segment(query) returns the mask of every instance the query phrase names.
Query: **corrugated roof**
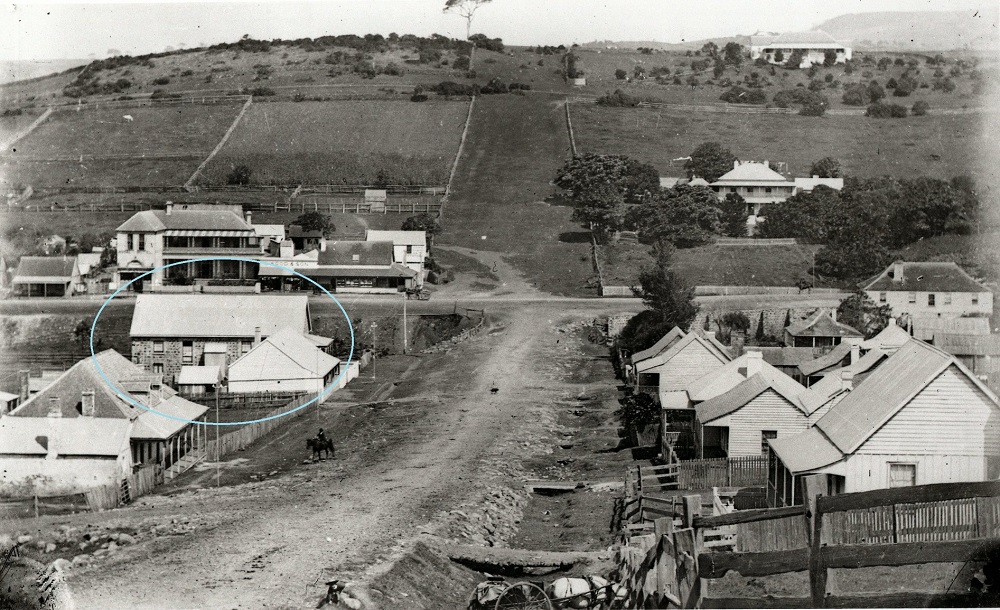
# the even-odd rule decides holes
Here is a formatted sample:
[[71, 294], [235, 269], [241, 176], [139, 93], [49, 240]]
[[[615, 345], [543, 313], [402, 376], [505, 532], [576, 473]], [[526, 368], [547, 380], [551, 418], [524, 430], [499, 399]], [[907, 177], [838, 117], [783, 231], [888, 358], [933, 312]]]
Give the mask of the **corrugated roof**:
[[851, 453], [918, 392], [955, 361], [953, 357], [920, 341], [910, 341], [880, 364], [869, 376], [819, 420], [816, 424], [839, 450], [845, 454]]
[[691, 344], [696, 342], [713, 354], [723, 363], [727, 362], [730, 358], [724, 349], [701, 336], [696, 332], [690, 332], [676, 341], [674, 344], [660, 354], [637, 363], [637, 372], [641, 372], [654, 367], [660, 366], [668, 362], [675, 356], [681, 353]]
[[366, 236], [366, 242], [390, 242], [396, 246], [403, 245], [421, 246], [426, 248], [426, 233], [423, 231], [412, 231], [372, 230], [368, 230]]
[[318, 349], [314, 343], [292, 329], [286, 327], [253, 348], [230, 366], [228, 374], [230, 381], [318, 378], [324, 377], [339, 364], [340, 360]]
[[[689, 396], [693, 402], [704, 402], [728, 391], [747, 379], [747, 372], [748, 352], [721, 367], [704, 375], [687, 386]], [[770, 382], [781, 383], [786, 379], [799, 388], [793, 391], [788, 389], [795, 386], [782, 386], [792, 395], [805, 388], [762, 359], [760, 363], [760, 373]]]
[[789, 436], [779, 437], [768, 441], [771, 448], [787, 469], [794, 474], [810, 471], [830, 465], [842, 459], [843, 455], [817, 428], [813, 427], [800, 433]]
[[810, 347], [791, 347], [784, 346], [780, 347], [754, 347], [753, 349], [762, 353], [765, 361], [774, 366], [794, 367], [806, 362], [812, 361], [815, 357], [816, 352], [814, 348]]
[[954, 262], [903, 262], [902, 282], [893, 276], [895, 264], [890, 265], [881, 273], [864, 285], [863, 289], [867, 291], [887, 292], [892, 291], [923, 292], [955, 292], [982, 293], [990, 291], [970, 276]]
[[132, 337], [216, 338], [231, 337], [254, 337], [256, 327], [260, 327], [262, 336], [266, 337], [285, 327], [292, 327], [305, 332], [309, 331], [308, 306], [308, 297], [303, 295], [270, 295], [222, 294], [168, 295], [140, 295], [136, 300], [130, 333]]
[[834, 320], [829, 310], [821, 309], [805, 320], [792, 324], [785, 329], [791, 336], [835, 337], [863, 337], [862, 333], [852, 327]]
[[866, 353], [856, 362], [842, 368], [831, 371], [800, 394], [799, 398], [802, 405], [811, 414], [824, 405], [843, 390], [843, 384], [840, 373], [844, 371], [852, 372], [855, 376], [851, 384], [856, 387], [865, 380], [865, 375], [877, 366], [888, 354], [881, 350], [875, 349]]
[[947, 333], [934, 333], [934, 345], [945, 352], [958, 356], [1000, 356], [1000, 335], [995, 334], [983, 335], [978, 335]]
[[634, 364], [657, 355], [669, 348], [686, 335], [683, 330], [675, 326], [652, 346], [644, 350], [637, 352], [630, 357], [632, 363]]
[[703, 402], [695, 406], [699, 421], [705, 424], [736, 411], [767, 390], [773, 390], [784, 398], [800, 411], [805, 414], [805, 410], [798, 401], [798, 395], [806, 389], [787, 375], [775, 370], [767, 370], [752, 376], [723, 394]]
[[221, 370], [217, 364], [212, 366], [182, 366], [177, 379], [177, 385], [213, 385], [221, 379]]
[[839, 367], [844, 359], [849, 357], [851, 353], [851, 344], [843, 342], [836, 346], [830, 351], [822, 356], [813, 360], [800, 364], [798, 368], [803, 375], [809, 376], [831, 367]]
[[746, 162], [739, 165], [720, 177], [716, 182], [712, 183], [713, 186], [736, 182], [741, 183], [766, 181], [767, 182], [778, 182], [789, 186], [793, 186], [793, 182], [786, 180], [784, 176], [762, 163]]
[[801, 178], [795, 177], [794, 182], [796, 189], [810, 191], [819, 186], [825, 186], [839, 191], [843, 189], [844, 183], [844, 178]]
[[938, 333], [946, 333], [984, 336], [991, 334], [990, 318], [980, 317], [956, 318], [949, 319], [926, 317], [914, 317], [913, 322], [914, 334], [925, 340], [929, 340]]
[[71, 256], [46, 257], [32, 256], [25, 256], [21, 258], [13, 279], [14, 282], [25, 281], [29, 278], [50, 278], [54, 280], [70, 281], [76, 264], [76, 258]]
[[131, 434], [132, 438], [143, 439], [165, 439], [169, 438], [187, 426], [188, 422], [171, 419], [171, 417], [194, 421], [208, 411], [208, 407], [191, 402], [177, 395], [172, 395], [154, 405], [149, 405], [159, 413], [143, 412], [136, 421]]
[[163, 210], [150, 210], [139, 212], [117, 228], [117, 232], [158, 232], [168, 230], [245, 231], [253, 233], [253, 227], [246, 222], [243, 216], [231, 210], [182, 210], [174, 209], [169, 215]]
[[362, 242], [356, 241], [327, 241], [325, 250], [320, 250], [318, 261], [321, 266], [389, 266], [393, 261], [393, 245], [391, 241], [381, 241], [377, 242], [371, 241]]
[[116, 457], [128, 451], [130, 422], [124, 419], [88, 418], [4, 417], [0, 419], [0, 454], [45, 456], [49, 442], [55, 442], [54, 447], [58, 455]]
[[880, 332], [870, 339], [866, 340], [861, 343], [861, 350], [868, 350], [877, 349], [888, 350], [895, 350], [913, 339], [906, 330], [896, 324], [889, 324]]

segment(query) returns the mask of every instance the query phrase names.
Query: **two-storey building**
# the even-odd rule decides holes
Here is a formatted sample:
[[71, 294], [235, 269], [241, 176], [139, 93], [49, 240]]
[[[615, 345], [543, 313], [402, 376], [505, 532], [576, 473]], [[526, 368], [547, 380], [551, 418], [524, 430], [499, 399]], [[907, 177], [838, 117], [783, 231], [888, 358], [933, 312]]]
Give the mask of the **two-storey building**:
[[424, 264], [429, 254], [425, 231], [398, 231], [368, 230], [366, 236], [366, 242], [391, 242], [393, 246], [393, 262], [403, 265], [417, 272], [415, 280], [418, 284], [422, 282]]
[[216, 257], [260, 258], [259, 237], [251, 223], [249, 213], [245, 218], [240, 206], [180, 206], [168, 203], [165, 210], [151, 210], [139, 212], [117, 228], [117, 243], [118, 283], [127, 282], [155, 269], [151, 274], [130, 287], [140, 292], [145, 287], [155, 288], [170, 283], [186, 284], [217, 280], [251, 280], [257, 277], [257, 265], [248, 261], [214, 260], [190, 262], [165, 269], [159, 267], [192, 259]]
[[758, 32], [750, 37], [750, 56], [753, 61], [763, 57], [768, 63], [785, 63], [797, 52], [802, 55], [798, 67], [807, 68], [814, 64], [824, 64], [826, 52], [832, 50], [835, 54], [837, 63], [844, 63], [852, 59], [852, 48], [848, 42], [838, 41], [825, 32], [819, 30], [807, 32], [787, 32], [778, 34]]

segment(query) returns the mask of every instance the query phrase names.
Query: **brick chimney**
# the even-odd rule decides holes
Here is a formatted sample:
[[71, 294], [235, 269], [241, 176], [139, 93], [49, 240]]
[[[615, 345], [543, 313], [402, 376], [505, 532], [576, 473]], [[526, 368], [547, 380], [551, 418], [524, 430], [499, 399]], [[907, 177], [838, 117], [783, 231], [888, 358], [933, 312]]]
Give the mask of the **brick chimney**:
[[248, 209], [245, 213], [245, 220], [246, 224], [251, 225], [252, 225], [252, 211]]
[[322, 252], [326, 252], [327, 248], [327, 242], [325, 239], [321, 239], [320, 242], [320, 251]]
[[841, 385], [842, 389], [847, 390], [853, 390], [853, 382], [854, 372], [845, 370], [841, 370], [840, 375], [841, 381]]
[[58, 457], [58, 452], [56, 447], [57, 437], [57, 421], [62, 417], [62, 413], [59, 407], [59, 398], [54, 396], [50, 398], [47, 416], [48, 422], [48, 433], [46, 451], [46, 459], [54, 459]]
[[260, 344], [262, 339], [261, 334], [261, 327], [257, 326], [254, 330], [254, 347]]
[[889, 317], [887, 327], [896, 326], [897, 324], [897, 319], [894, 317]]
[[294, 254], [294, 244], [292, 240], [282, 240], [279, 245], [279, 256], [284, 259], [293, 258]]
[[26, 370], [18, 371], [19, 399], [18, 404], [22, 404], [27, 401], [30, 395], [30, 371]]
[[770, 160], [764, 160], [763, 166], [764, 164], [765, 168], [770, 168], [769, 161]]
[[172, 215], [173, 203], [172, 201], [167, 201], [166, 203], [165, 210], [165, 214], [169, 216], [170, 215]]
[[763, 363], [763, 354], [760, 352], [754, 351], [750, 351], [746, 353], [747, 360], [746, 361], [746, 377], [749, 378], [761, 372]]
[[738, 168], [739, 166], [739, 162], [738, 160], [734, 160], [734, 169]]
[[746, 337], [744, 331], [733, 330], [730, 335], [730, 346], [731, 356], [734, 358], [741, 356], [744, 352]]
[[93, 389], [89, 389], [82, 392], [81, 399], [81, 415], [85, 417], [93, 417], [95, 413], [95, 392]]
[[904, 277], [904, 263], [901, 261], [897, 261], [893, 263], [893, 281], [898, 282], [902, 282]]

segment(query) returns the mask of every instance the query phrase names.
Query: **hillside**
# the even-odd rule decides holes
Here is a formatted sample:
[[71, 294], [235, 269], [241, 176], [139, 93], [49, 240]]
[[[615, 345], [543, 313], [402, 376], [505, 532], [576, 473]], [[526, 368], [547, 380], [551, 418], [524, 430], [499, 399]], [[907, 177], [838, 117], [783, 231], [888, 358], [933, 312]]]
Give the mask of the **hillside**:
[[885, 50], [937, 50], [974, 49], [998, 49], [996, 29], [1000, 16], [997, 4], [977, 10], [968, 10], [940, 12], [878, 12], [843, 15], [825, 22], [815, 27], [838, 39], [853, 40], [855, 48]]

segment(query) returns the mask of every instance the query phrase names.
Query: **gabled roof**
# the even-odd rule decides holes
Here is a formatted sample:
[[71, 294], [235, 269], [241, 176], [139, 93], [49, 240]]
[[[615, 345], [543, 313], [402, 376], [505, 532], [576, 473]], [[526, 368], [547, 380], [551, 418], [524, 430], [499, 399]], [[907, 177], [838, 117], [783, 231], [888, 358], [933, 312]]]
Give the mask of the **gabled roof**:
[[652, 346], [644, 350], [637, 352], [630, 357], [631, 362], [635, 364], [648, 358], [656, 356], [675, 344], [678, 341], [686, 335], [683, 330], [675, 326]]
[[13, 279], [14, 283], [21, 283], [40, 280], [70, 282], [77, 265], [76, 258], [71, 256], [41, 257], [35, 256], [25, 256], [21, 258]]
[[426, 247], [426, 233], [423, 231], [410, 231], [372, 230], [368, 230], [366, 234], [366, 242], [391, 242], [394, 246], [408, 245]]
[[254, 230], [241, 215], [231, 210], [207, 210], [203, 209], [193, 210], [173, 209], [170, 214], [163, 210], [150, 210], [138, 212], [117, 228], [117, 232], [157, 232], [173, 230], [227, 231], [247, 232], [250, 236], [254, 234]]
[[811, 361], [815, 359], [816, 350], [811, 347], [789, 347], [785, 346], [777, 347], [772, 346], [760, 347], [759, 346], [752, 349], [762, 352], [765, 362], [777, 367], [796, 367], [803, 363]]
[[919, 335], [920, 339], [929, 340], [935, 335], [941, 333], [947, 333], [985, 336], [991, 333], [990, 319], [985, 317], [964, 317], [947, 319], [943, 318], [921, 317], [913, 317], [913, 330], [915, 335]]
[[808, 376], [815, 374], [825, 369], [833, 367], [838, 367], [844, 359], [850, 356], [851, 352], [851, 344], [843, 342], [833, 347], [833, 349], [822, 356], [813, 360], [800, 364], [798, 368], [803, 375]]
[[813, 470], [827, 466], [842, 459], [843, 455], [824, 435], [818, 428], [812, 427], [800, 433], [788, 436], [779, 437], [768, 441], [771, 448], [784, 465], [791, 473], [796, 474]]
[[285, 328], [269, 337], [235, 362], [229, 368], [228, 375], [230, 381], [323, 378], [339, 364], [340, 360], [318, 349], [314, 342], [290, 328]]
[[803, 32], [786, 32], [774, 35], [751, 35], [751, 45], [756, 46], [766, 45], [829, 44], [839, 43], [835, 38], [821, 30]]
[[894, 323], [890, 323], [881, 331], [873, 337], [862, 342], [861, 347], [862, 350], [882, 349], [883, 350], [895, 350], [913, 339], [906, 330]]
[[733, 169], [719, 177], [717, 181], [711, 184], [714, 186], [735, 183], [778, 182], [792, 186], [794, 183], [788, 180], [779, 173], [762, 163], [750, 162], [746, 162], [740, 164]]
[[213, 385], [220, 381], [221, 377], [221, 371], [218, 365], [210, 366], [182, 366], [177, 379], [177, 385]]
[[712, 341], [696, 332], [690, 332], [678, 340], [666, 350], [656, 356], [648, 358], [636, 364], [638, 373], [654, 367], [660, 366], [668, 362], [677, 355], [681, 353], [693, 343], [698, 343], [718, 358], [723, 363], [727, 362], [731, 359], [724, 347], [717, 343]]
[[854, 377], [852, 385], [856, 386], [864, 381], [866, 375], [878, 365], [888, 354], [880, 349], [873, 349], [865, 354], [857, 361], [845, 367], [831, 371], [800, 394], [799, 398], [801, 403], [808, 413], [813, 413], [844, 390], [841, 374], [844, 371], [852, 373]]
[[786, 375], [779, 372], [776, 376], [760, 373], [754, 375], [722, 394], [700, 403], [695, 406], [698, 419], [702, 424], [706, 424], [721, 417], [731, 414], [741, 408], [766, 391], [773, 390], [787, 400], [797, 409], [805, 415], [805, 410], [800, 404], [797, 397], [805, 388]]
[[862, 333], [852, 327], [834, 320], [830, 310], [821, 309], [805, 320], [790, 325], [784, 330], [794, 337], [863, 337]]
[[833, 444], [844, 454], [852, 453], [897, 411], [950, 365], [956, 362], [953, 357], [921, 341], [910, 341], [880, 364], [869, 376], [820, 419], [815, 423]]
[[896, 263], [890, 265], [882, 272], [862, 285], [864, 290], [884, 292], [895, 291], [920, 292], [956, 292], [979, 293], [990, 292], [987, 288], [973, 278], [954, 262], [902, 262], [902, 278], [894, 277]]
[[389, 266], [393, 261], [393, 245], [391, 241], [368, 242], [350, 241], [327, 241], [325, 250], [320, 250], [318, 261], [320, 266]]
[[[696, 403], [706, 401], [730, 390], [747, 379], [747, 364], [749, 359], [748, 352], [721, 367], [704, 375], [688, 385], [686, 389], [691, 400]], [[762, 360], [759, 372], [768, 380], [773, 380], [781, 377], [788, 378], [785, 374], [766, 362]]]
[[254, 337], [256, 327], [260, 327], [262, 336], [266, 337], [285, 327], [292, 327], [305, 332], [309, 331], [308, 297], [303, 295], [257, 295], [199, 294], [193, 295], [151, 294], [137, 296], [130, 333], [131, 337], [199, 338]]
[[0, 455], [33, 455], [41, 457], [46, 455], [49, 443], [54, 442], [56, 454], [93, 457], [116, 457], [128, 452], [130, 421], [122, 419], [25, 417], [2, 417], [0, 421]]
[[1000, 356], [1000, 335], [995, 334], [983, 335], [976, 335], [945, 333], [934, 333], [934, 345], [943, 351], [956, 356]]

